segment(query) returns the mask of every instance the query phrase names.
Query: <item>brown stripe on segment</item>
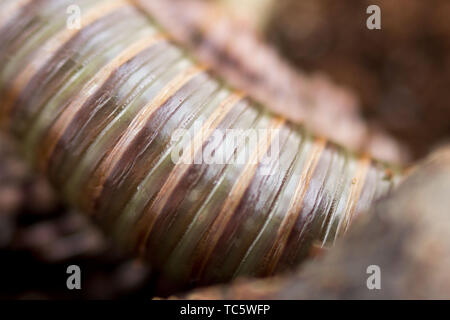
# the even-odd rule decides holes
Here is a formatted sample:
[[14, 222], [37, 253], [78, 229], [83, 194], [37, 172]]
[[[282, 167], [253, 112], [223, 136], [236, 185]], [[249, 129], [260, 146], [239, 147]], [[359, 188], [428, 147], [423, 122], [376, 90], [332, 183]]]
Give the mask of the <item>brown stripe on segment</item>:
[[5, 106], [4, 98], [9, 92], [12, 83], [10, 79], [6, 79], [4, 73], [10, 64], [9, 62], [14, 58], [16, 53], [27, 39], [37, 32], [41, 26], [40, 20], [36, 19], [40, 10], [50, 0], [35, 0], [25, 4], [14, 18], [9, 21], [2, 29], [0, 33], [0, 74], [2, 78], [2, 86], [0, 86], [0, 125], [6, 125], [9, 119], [2, 118]]
[[[151, 252], [148, 256], [155, 265], [162, 266], [169, 261], [171, 256], [185, 238], [190, 242], [197, 243], [196, 239], [204, 233], [200, 231], [193, 232], [192, 228], [202, 219], [204, 228], [209, 224], [206, 220], [212, 223], [213, 216], [207, 218], [201, 213], [219, 212], [227, 192], [216, 192], [219, 185], [226, 179], [228, 164], [232, 162], [235, 155], [245, 143], [244, 139], [240, 139], [226, 152], [221, 153], [227, 145], [230, 129], [244, 130], [253, 128], [261, 116], [260, 112], [249, 107], [250, 100], [246, 98], [237, 103], [205, 143], [202, 152], [198, 154], [203, 160], [197, 161], [191, 166], [174, 191], [163, 209], [164, 213], [160, 215], [146, 241], [147, 248], [158, 247], [159, 251]], [[231, 189], [232, 185], [228, 185], [227, 189]], [[161, 239], [166, 239], [162, 245]], [[190, 237], [191, 232], [196, 236]]]
[[145, 251], [148, 238], [158, 218], [162, 213], [164, 208], [172, 196], [174, 191], [182, 179], [195, 162], [191, 161], [203, 147], [205, 142], [228, 114], [234, 108], [236, 104], [244, 98], [244, 94], [240, 92], [235, 92], [226, 98], [224, 102], [215, 110], [202, 126], [199, 133], [195, 135], [184, 150], [188, 150], [193, 152], [184, 152], [179, 162], [175, 166], [153, 202], [150, 209], [144, 212], [151, 212], [144, 215], [137, 224], [138, 228], [137, 233], [144, 235], [138, 239], [139, 247], [141, 252]]
[[[348, 164], [353, 162], [348, 159], [349, 153], [344, 151], [333, 144], [329, 143], [324, 154], [328, 151], [336, 158], [335, 162], [330, 162], [327, 169], [330, 173], [324, 182], [322, 182], [324, 187], [328, 184], [332, 184], [332, 188], [327, 192], [331, 197], [330, 207], [326, 211], [326, 215], [322, 218], [320, 218], [320, 214], [316, 214], [320, 227], [318, 231], [313, 231], [319, 236], [314, 238], [310, 237], [306, 241], [310, 240], [319, 241], [320, 238], [322, 242], [322, 246], [327, 246], [330, 242], [330, 238], [334, 242], [337, 226], [340, 220], [340, 215], [344, 209], [339, 207], [349, 181], [349, 171], [351, 166]], [[300, 243], [300, 239], [297, 238], [297, 243]], [[321, 165], [319, 161], [318, 170]], [[296, 250], [291, 248], [291, 252]], [[287, 264], [291, 264], [292, 259]], [[302, 258], [302, 256], [298, 255], [296, 256]], [[283, 255], [288, 256], [288, 253]]]
[[264, 157], [242, 199], [235, 211], [232, 219], [225, 229], [208, 263], [204, 277], [205, 281], [215, 280], [222, 281], [219, 275], [235, 275], [239, 267], [243, 263], [248, 253], [261, 234], [265, 232], [266, 223], [270, 221], [276, 207], [283, 195], [283, 191], [290, 176], [292, 166], [295, 161], [298, 149], [292, 145], [291, 135], [297, 134], [290, 126], [286, 125], [280, 129], [276, 143], [272, 143], [270, 150]]
[[285, 120], [282, 118], [274, 118], [268, 126], [265, 132], [266, 134], [263, 140], [263, 144], [256, 147], [257, 151], [252, 153], [235, 184], [234, 184], [228, 197], [223, 205], [221, 210], [216, 217], [213, 223], [198, 245], [197, 252], [200, 254], [198, 267], [195, 267], [195, 273], [200, 276], [202, 275], [210, 259], [212, 254], [227, 226], [232, 218], [234, 213], [241, 201], [247, 189], [250, 185], [253, 179], [261, 160], [269, 149], [273, 141], [277, 135], [272, 133], [272, 131], [277, 131], [285, 124]]
[[[268, 265], [264, 258], [265, 253], [269, 251], [276, 236], [277, 231], [281, 222], [281, 216], [288, 208], [290, 196], [288, 194], [296, 189], [297, 183], [293, 184], [297, 166], [300, 158], [303, 152], [304, 142], [309, 139], [304, 135], [300, 135], [296, 128], [292, 128], [295, 132], [288, 138], [293, 140], [286, 141], [286, 145], [280, 157], [280, 167], [285, 169], [285, 177], [281, 187], [278, 192], [277, 198], [272, 205], [268, 214], [265, 218], [264, 224], [248, 248], [244, 256], [241, 260], [233, 275], [233, 279], [242, 275], [255, 276], [263, 276], [264, 266]], [[288, 163], [283, 164], [283, 157], [290, 153], [294, 154]]]
[[[33, 78], [29, 81], [12, 107], [12, 112], [9, 117], [14, 125], [11, 129], [21, 137], [31, 134], [32, 130], [26, 128], [35, 127], [38, 121], [33, 121], [40, 113], [45, 106], [46, 102], [52, 100], [55, 94], [59, 95], [60, 90], [65, 91], [64, 89], [74, 78], [74, 74], [83, 74], [82, 70], [99, 56], [95, 54], [94, 47], [98, 53], [101, 49], [108, 50], [114, 46], [114, 42], [119, 42], [123, 39], [123, 35], [116, 33], [124, 23], [122, 22], [118, 23], [117, 20], [121, 20], [131, 16], [132, 7], [128, 7], [123, 10], [116, 10], [85, 27], [75, 36], [63, 46], [58, 51], [48, 63], [39, 70]], [[70, 86], [71, 92], [78, 92], [84, 83], [77, 83]], [[64, 106], [59, 106], [58, 111], [64, 110]], [[71, 102], [67, 99], [65, 105]], [[54, 114], [55, 119], [58, 114]]]
[[322, 138], [317, 138], [306, 162], [299, 180], [299, 185], [295, 191], [291, 202], [278, 231], [272, 247], [269, 252], [267, 261], [269, 261], [268, 272], [270, 275], [275, 270], [279, 262], [287, 244], [289, 237], [300, 214], [303, 205], [303, 201], [312, 177], [319, 161], [320, 157], [326, 146], [326, 140]]
[[[309, 183], [307, 190], [303, 199], [303, 204], [297, 220], [289, 236], [285, 247], [274, 273], [281, 271], [291, 266], [297, 265], [302, 261], [308, 257], [311, 245], [320, 238], [321, 232], [323, 230], [334, 235], [342, 213], [345, 209], [338, 206], [340, 202], [335, 200], [342, 198], [342, 192], [349, 184], [351, 179], [350, 174], [347, 169], [351, 167], [355, 170], [354, 161], [348, 161], [346, 153], [342, 153], [337, 146], [330, 142], [328, 142], [322, 153]], [[347, 162], [352, 162], [353, 166], [349, 166]]]
[[[207, 73], [201, 73], [190, 80], [157, 109], [128, 146], [126, 151], [119, 160], [103, 185], [101, 194], [95, 204], [95, 211], [100, 214], [100, 218], [106, 217], [104, 224], [108, 226], [110, 221], [114, 221], [134, 195], [137, 187], [143, 182], [153, 169], [160, 168], [166, 153], [173, 145], [170, 133], [175, 128], [182, 128], [189, 123], [189, 117], [201, 114], [200, 107], [205, 105], [192, 97], [197, 97], [203, 88], [210, 87], [205, 83], [210, 79]], [[165, 182], [165, 178], [160, 177], [160, 187]], [[185, 114], [178, 118], [179, 113]], [[171, 172], [167, 170], [167, 175]]]
[[89, 183], [89, 187], [92, 191], [90, 195], [91, 199], [90, 203], [86, 209], [89, 213], [92, 209], [103, 190], [105, 184], [109, 176], [113, 173], [114, 169], [136, 137], [145, 126], [148, 121], [157, 110], [171, 97], [189, 81], [197, 75], [205, 71], [205, 67], [194, 66], [189, 68], [177, 76], [172, 80], [146, 105], [140, 110], [114, 147], [101, 162]]
[[[64, 167], [68, 169], [74, 165], [67, 165], [73, 161], [79, 161], [80, 156], [107, 125], [112, 118], [110, 113], [116, 114], [119, 109], [123, 108], [123, 101], [126, 97], [126, 93], [123, 97], [117, 91], [127, 82], [132, 75], [148, 63], [149, 57], [152, 57], [165, 41], [161, 41], [153, 45], [142, 51], [119, 67], [104, 84], [101, 88], [94, 93], [84, 104], [74, 118], [72, 122], [67, 128], [58, 143], [50, 160], [51, 176], [53, 177], [56, 172], [61, 173], [64, 180], [67, 175], [67, 171]], [[68, 156], [67, 150], [70, 150], [70, 160]]]
[[49, 130], [46, 137], [44, 138], [43, 147], [39, 156], [38, 165], [43, 171], [47, 171], [50, 159], [59, 141], [82, 107], [91, 96], [98, 89], [102, 86], [119, 67], [144, 50], [152, 46], [157, 42], [166, 37], [162, 34], [157, 34], [151, 37], [146, 37], [135, 42], [112, 60], [105, 66], [87, 83], [83, 87], [77, 97], [69, 104]]
[[[84, 28], [76, 29], [65, 28], [48, 41], [35, 53], [34, 52], [35, 57], [11, 82], [12, 84], [10, 89], [9, 89], [3, 102], [3, 106], [0, 118], [9, 126], [8, 117], [14, 104], [14, 103], [26, 86], [42, 67], [46, 65], [59, 50], [63, 46], [73, 37], [80, 32]], [[90, 24], [119, 8], [127, 5], [127, 1], [123, 0], [116, 0], [112, 1], [107, 1], [91, 8], [86, 14], [81, 17], [81, 20], [85, 26]]]
[[341, 221], [340, 221], [336, 235], [337, 236], [344, 234], [347, 230], [352, 220], [355, 213], [356, 206], [360, 197], [366, 180], [367, 174], [370, 168], [371, 158], [367, 155], [363, 155], [358, 158], [357, 163], [357, 169], [354, 178], [352, 179], [352, 183], [350, 187], [350, 194], [346, 204], [345, 210]]

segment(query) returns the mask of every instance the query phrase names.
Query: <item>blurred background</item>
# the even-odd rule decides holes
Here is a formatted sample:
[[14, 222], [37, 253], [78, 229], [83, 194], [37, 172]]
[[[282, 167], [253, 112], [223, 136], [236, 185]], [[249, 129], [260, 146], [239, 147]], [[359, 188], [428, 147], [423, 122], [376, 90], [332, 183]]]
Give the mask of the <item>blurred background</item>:
[[[309, 71], [320, 70], [327, 73], [333, 80], [354, 90], [361, 102], [361, 111], [365, 118], [375, 122], [408, 146], [413, 158], [421, 157], [428, 153], [432, 147], [450, 134], [450, 110], [448, 85], [450, 81], [450, 2], [445, 0], [422, 1], [418, 0], [399, 0], [389, 1], [370, 0], [366, 1], [300, 0], [283, 0], [274, 2], [264, 26], [264, 32], [268, 40], [288, 59], [300, 69]], [[377, 4], [381, 10], [381, 30], [369, 30], [364, 27], [368, 15], [363, 13], [370, 4]]]
[[[309, 77], [319, 74], [329, 82], [345, 91], [356, 104], [358, 113], [370, 126], [379, 128], [405, 150], [410, 160], [422, 158], [437, 146], [447, 141], [450, 133], [450, 111], [448, 85], [450, 81], [450, 2], [446, 0], [369, 0], [169, 0], [147, 0], [151, 2], [163, 2], [174, 10], [188, 6], [219, 6], [241, 23], [238, 28], [247, 28], [268, 47], [274, 50], [296, 73]], [[138, 261], [119, 252], [112, 242], [85, 218], [77, 212], [72, 211], [59, 201], [55, 192], [44, 178], [39, 176], [22, 160], [14, 139], [2, 133], [0, 141], [0, 298], [84, 299], [153, 298], [156, 275]], [[82, 291], [69, 291], [66, 287], [66, 267], [72, 264], [80, 265], [82, 272]], [[366, 25], [366, 7], [375, 3], [381, 7], [381, 30], [367, 30]], [[380, 140], [376, 148], [383, 148], [384, 140]], [[177, 14], [183, 15], [185, 11], [179, 9]]]

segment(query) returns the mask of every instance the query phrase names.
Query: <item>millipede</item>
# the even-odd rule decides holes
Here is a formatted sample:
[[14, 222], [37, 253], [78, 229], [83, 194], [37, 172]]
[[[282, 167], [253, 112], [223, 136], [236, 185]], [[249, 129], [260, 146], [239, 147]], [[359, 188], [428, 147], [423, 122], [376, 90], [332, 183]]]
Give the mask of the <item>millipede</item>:
[[[0, 93], [2, 125], [19, 139], [26, 158], [48, 177], [67, 202], [89, 215], [123, 247], [136, 252], [161, 274], [171, 286], [224, 282], [239, 276], [267, 276], [296, 265], [308, 256], [313, 245], [329, 246], [346, 231], [356, 215], [367, 210], [373, 201], [388, 193], [402, 176], [401, 170], [365, 155], [357, 155], [271, 112], [241, 92], [231, 88], [206, 67], [199, 64], [170, 38], [152, 18], [131, 0], [3, 0], [0, 4]], [[174, 162], [171, 156], [176, 148], [191, 150], [195, 154], [207, 149], [212, 153], [222, 148], [229, 130], [259, 130], [266, 133], [256, 147], [245, 138], [230, 151], [230, 157], [237, 157], [242, 153], [250, 153], [245, 163]], [[75, 2], [81, 9], [81, 29], [67, 28], [67, 7]], [[173, 133], [181, 128], [190, 134], [190, 139], [173, 140]], [[275, 139], [279, 142], [275, 154], [268, 154]], [[196, 123], [202, 123], [202, 135], [195, 132]], [[223, 132], [220, 139], [212, 139], [218, 131]]]

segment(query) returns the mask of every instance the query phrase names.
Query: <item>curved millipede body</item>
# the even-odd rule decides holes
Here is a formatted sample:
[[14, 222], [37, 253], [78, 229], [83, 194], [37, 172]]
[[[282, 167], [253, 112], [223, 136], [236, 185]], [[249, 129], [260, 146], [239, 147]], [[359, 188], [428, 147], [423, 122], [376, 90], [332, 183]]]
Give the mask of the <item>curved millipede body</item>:
[[[327, 245], [344, 233], [355, 214], [368, 208], [373, 201], [390, 190], [396, 177], [388, 167], [365, 156], [356, 156], [319, 137], [315, 137], [300, 127], [270, 113], [240, 92], [231, 89], [219, 81], [204, 67], [199, 66], [167, 37], [145, 13], [126, 0], [79, 0], [75, 3], [81, 8], [81, 29], [67, 28], [67, 7], [75, 2], [70, 0], [7, 0], [1, 2], [0, 41], [0, 82], [1, 120], [23, 143], [25, 153], [49, 178], [69, 202], [91, 215], [109, 233], [125, 246], [140, 252], [171, 282], [179, 284], [195, 281], [206, 283], [222, 281], [241, 275], [267, 275], [298, 263], [307, 256], [312, 243]], [[248, 132], [257, 132], [257, 143], [248, 136]], [[181, 150], [178, 162], [172, 157]], [[224, 161], [206, 161], [207, 157]], [[228, 144], [231, 136], [236, 143]]]

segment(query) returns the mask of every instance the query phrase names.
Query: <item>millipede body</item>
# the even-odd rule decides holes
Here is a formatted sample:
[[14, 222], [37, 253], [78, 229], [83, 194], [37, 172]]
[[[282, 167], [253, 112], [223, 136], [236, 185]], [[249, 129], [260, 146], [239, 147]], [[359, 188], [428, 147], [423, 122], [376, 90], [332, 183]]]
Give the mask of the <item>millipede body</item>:
[[[230, 88], [173, 43], [154, 21], [130, 0], [3, 0], [0, 5], [0, 68], [1, 122], [21, 140], [25, 155], [46, 175], [69, 202], [89, 215], [122, 245], [137, 252], [159, 270], [163, 277], [175, 285], [222, 282], [241, 275], [264, 276], [297, 264], [307, 256], [311, 245], [327, 246], [344, 233], [355, 215], [368, 209], [371, 203], [392, 188], [397, 176], [391, 168], [366, 156], [357, 156], [320, 137], [316, 137], [300, 127], [270, 113], [240, 92]], [[66, 8], [75, 3], [81, 10], [81, 28], [68, 28]], [[257, 144], [252, 137], [248, 132], [257, 132]], [[179, 161], [174, 161], [174, 154], [179, 154]]]

